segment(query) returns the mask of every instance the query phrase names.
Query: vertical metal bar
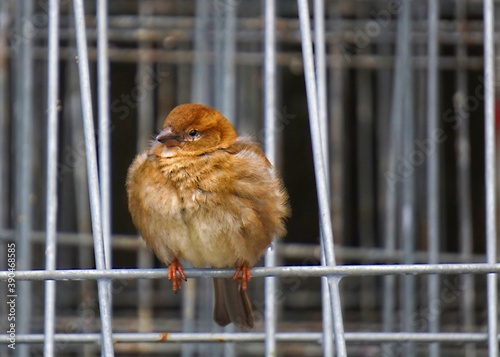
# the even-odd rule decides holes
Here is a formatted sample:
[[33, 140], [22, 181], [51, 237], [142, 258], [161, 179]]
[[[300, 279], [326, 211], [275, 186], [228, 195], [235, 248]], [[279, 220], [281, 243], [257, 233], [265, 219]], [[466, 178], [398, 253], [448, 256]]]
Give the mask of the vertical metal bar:
[[[59, 56], [59, 2], [56, 0], [50, 0], [49, 7], [48, 72], [48, 95], [47, 106], [48, 110], [47, 159], [47, 200], [46, 233], [45, 270], [52, 271], [56, 270], [57, 228], [57, 213], [58, 207], [57, 184], [58, 140], [58, 112], [59, 70], [58, 66]], [[45, 283], [45, 307], [44, 330], [44, 356], [54, 356], [55, 349], [54, 342], [56, 311], [56, 281], [48, 279]]]
[[[428, 37], [428, 59], [427, 82], [427, 138], [430, 145], [427, 170], [427, 216], [428, 230], [427, 237], [429, 253], [428, 264], [437, 264], [439, 260], [440, 237], [439, 232], [440, 217], [439, 202], [439, 147], [434, 139], [435, 133], [439, 126], [438, 121], [438, 81], [439, 77], [438, 66], [439, 4], [438, 0], [429, 0], [428, 5], [428, 20], [429, 24]], [[431, 303], [439, 300], [439, 290], [440, 278], [437, 274], [428, 276], [428, 302]], [[429, 306], [428, 318], [429, 324], [429, 332], [434, 333], [439, 331], [440, 316], [438, 311]], [[439, 343], [434, 342], [429, 345], [429, 357], [435, 357], [439, 356]]]
[[[183, 288], [182, 311], [182, 332], [194, 332], [195, 328], [196, 306], [196, 296], [197, 280], [191, 279], [190, 283], [185, 285]], [[190, 343], [187, 344], [182, 344], [181, 351], [181, 356], [186, 357], [195, 356], [195, 345]]]
[[[7, 34], [8, 32], [8, 1], [0, 2], [0, 197], [5, 198], [0, 201], [0, 228], [6, 228], [10, 210], [8, 197], [9, 167], [7, 154], [9, 150], [8, 131], [9, 116], [8, 103], [8, 56]], [[0, 265], [6, 257], [4, 253], [0, 258]]]
[[196, 0], [196, 12], [194, 35], [194, 45], [195, 49], [192, 79], [192, 102], [197, 103], [210, 104], [210, 98], [208, 86], [210, 82], [208, 79], [210, 78], [209, 63], [209, 42], [207, 38], [209, 19], [209, 2], [205, 0]]
[[[344, 193], [344, 116], [345, 76], [345, 70], [342, 66], [343, 61], [339, 61], [331, 68], [330, 75], [330, 87], [331, 93], [329, 99], [331, 107], [330, 135], [332, 148], [331, 153], [331, 169], [330, 167], [332, 192], [336, 193], [331, 196], [332, 208], [332, 220], [334, 236], [337, 237], [337, 244], [342, 244], [343, 229], [344, 221], [344, 207], [343, 203]], [[339, 38], [343, 28], [341, 15], [337, 10], [337, 3], [331, 2], [328, 8], [329, 17], [332, 19], [332, 31], [335, 37]], [[342, 55], [341, 50], [341, 44], [337, 41], [332, 41], [330, 45], [330, 52], [335, 56], [339, 57]]]
[[[398, 57], [401, 57], [403, 62], [402, 74], [401, 78], [405, 78], [402, 84], [403, 92], [403, 96], [402, 111], [400, 112], [402, 123], [402, 142], [403, 158], [410, 160], [414, 145], [415, 136], [414, 129], [413, 84], [412, 50], [411, 33], [412, 29], [411, 22], [411, 16], [412, 2], [408, 0], [402, 4], [403, 8], [402, 20], [404, 29], [402, 30], [407, 37], [407, 42], [404, 42], [405, 45], [398, 49]], [[405, 264], [413, 264], [415, 260], [415, 191], [416, 187], [415, 182], [415, 172], [411, 172], [403, 179], [402, 196], [400, 203], [402, 215], [401, 234], [402, 239], [403, 259]], [[412, 317], [416, 307], [415, 284], [415, 276], [404, 276], [403, 281], [402, 306], [403, 306], [402, 322], [404, 331], [410, 332], [414, 331], [414, 321]], [[410, 342], [405, 345], [405, 356], [410, 357], [415, 355], [415, 342]]]
[[[377, 105], [378, 109], [377, 118], [377, 146], [380, 159], [378, 180], [379, 200], [382, 214], [379, 215], [380, 223], [380, 234], [383, 240], [384, 249], [387, 254], [392, 254], [395, 249], [395, 202], [396, 194], [394, 186], [392, 190], [387, 183], [386, 176], [388, 172], [395, 173], [395, 153], [396, 138], [393, 136], [395, 123], [390, 121], [391, 115], [391, 91], [387, 90], [377, 92]], [[396, 289], [395, 284], [397, 278], [393, 275], [383, 276], [382, 309], [383, 325], [382, 327], [384, 332], [391, 332], [394, 330], [395, 312], [395, 293]], [[378, 88], [391, 88], [392, 72], [390, 68], [386, 69], [384, 68], [377, 71], [377, 84]], [[392, 53], [390, 44], [378, 44], [378, 54], [383, 56]], [[388, 342], [382, 344], [382, 350], [385, 357], [391, 357], [394, 343]], [[388, 36], [388, 29], [383, 27], [380, 36]], [[394, 205], [389, 207], [388, 202], [394, 203]]]
[[[112, 269], [112, 239], [111, 216], [111, 190], [111, 167], [110, 138], [111, 134], [109, 86], [108, 33], [108, 4], [107, 0], [97, 0], [97, 33], [98, 59], [97, 63], [98, 67], [98, 114], [99, 136], [99, 170], [101, 201], [102, 229], [104, 252], [104, 260], [106, 269]], [[108, 302], [110, 307], [109, 318], [112, 322], [112, 298], [111, 289], [112, 285], [111, 281], [106, 281]]]
[[[98, 270], [106, 269], [101, 217], [100, 192], [98, 177], [96, 149], [95, 142], [90, 81], [85, 24], [84, 8], [82, 0], [74, 0], [74, 10], [76, 34], [79, 72], [83, 110], [84, 129], [86, 154], [88, 170], [88, 177], [94, 244], [96, 266]], [[98, 293], [100, 310], [102, 334], [102, 353], [106, 356], [114, 356], [114, 350], [112, 337], [111, 310], [109, 303], [109, 293], [108, 282], [104, 279], [98, 279]]]
[[[428, 44], [427, 93], [427, 138], [431, 147], [428, 160], [427, 175], [427, 222], [428, 226], [427, 239], [427, 244], [429, 248], [429, 264], [437, 264], [439, 259], [439, 168], [438, 164], [439, 158], [439, 148], [436, 142], [432, 139], [436, 130], [439, 126], [437, 117], [438, 111], [438, 78], [439, 74], [438, 67], [438, 45], [439, 5], [438, 0], [429, 0], [428, 15], [429, 26], [428, 39]], [[430, 275], [428, 279], [428, 295], [427, 300], [430, 303], [439, 299], [439, 275]], [[437, 312], [429, 306], [428, 321], [429, 319], [429, 332], [439, 332], [439, 312]], [[429, 345], [429, 357], [437, 357], [439, 354], [439, 343], [434, 342]]]
[[[154, 66], [147, 56], [147, 51], [152, 48], [149, 42], [140, 41], [138, 45], [139, 49], [139, 58], [135, 80], [135, 84], [141, 91], [141, 96], [137, 103], [137, 152], [141, 152], [148, 147], [151, 136], [155, 130], [154, 125], [154, 89], [147, 89], [142, 85], [147, 77], [154, 75]], [[138, 283], [138, 330], [142, 332], [151, 332], [153, 328], [153, 324], [152, 320], [153, 314], [153, 298], [152, 294], [153, 288], [153, 281], [146, 279], [140, 279]], [[150, 250], [142, 247], [137, 251], [138, 267], [142, 269], [152, 268], [154, 264], [154, 258]], [[138, 4], [140, 27], [142, 31], [146, 17], [154, 15], [154, 3], [150, 0], [142, 1]], [[144, 349], [149, 346], [141, 343], [140, 347]], [[156, 80], [152, 77], [151, 80]]]
[[108, 22], [107, 18], [108, 10], [108, 4], [107, 0], [97, 0], [97, 33], [98, 37], [97, 41], [98, 49], [98, 110], [99, 132], [99, 169], [101, 188], [101, 206], [103, 230], [103, 235], [105, 259], [107, 269], [111, 269], [112, 265], [111, 226], [111, 165], [110, 142], [111, 131], [109, 97], [109, 70], [108, 47]]
[[[32, 52], [33, 48], [33, 35], [27, 35], [18, 41], [22, 42], [16, 44], [20, 58], [16, 58], [16, 76], [18, 81], [15, 92], [15, 112], [16, 138], [15, 185], [16, 229], [17, 245], [16, 249], [17, 269], [22, 270], [31, 270], [31, 254], [32, 250], [30, 238], [30, 234], [32, 223], [32, 207], [30, 200], [33, 191], [32, 178], [32, 164], [33, 108], [33, 85], [34, 73]], [[32, 313], [31, 281], [19, 281], [18, 286], [18, 298], [17, 305], [24, 307], [18, 311], [17, 321], [17, 332], [21, 334], [28, 333], [30, 329]], [[16, 7], [19, 11], [16, 15], [16, 30], [18, 34], [23, 33], [23, 24], [26, 19], [32, 19], [34, 4], [31, 0], [16, 3]], [[22, 344], [15, 351], [18, 356], [28, 355], [30, 346]]]
[[[335, 259], [332, 228], [330, 210], [328, 196], [328, 188], [326, 170], [323, 157], [321, 139], [321, 133], [318, 110], [317, 87], [315, 81], [315, 72], [314, 68], [309, 11], [307, 0], [298, 0], [299, 18], [304, 66], [304, 73], [306, 82], [306, 86], [313, 153], [316, 181], [318, 196], [318, 202], [320, 213], [320, 220], [323, 233], [323, 246], [325, 250], [325, 256], [327, 265], [335, 265]], [[332, 300], [332, 306], [337, 357], [346, 356], [346, 348], [344, 336], [344, 331], [338, 279], [330, 276], [328, 280], [330, 292]]]
[[[355, 73], [356, 91], [356, 111], [357, 123], [356, 127], [357, 145], [356, 165], [358, 181], [357, 185], [358, 189], [358, 214], [360, 218], [358, 225], [360, 246], [364, 248], [373, 248], [375, 243], [374, 228], [374, 184], [375, 180], [374, 175], [374, 165], [376, 161], [373, 150], [373, 129], [374, 125], [373, 116], [373, 95], [372, 74], [370, 70], [362, 69], [357, 69]], [[376, 290], [374, 286], [375, 280], [370, 278], [360, 280], [360, 299], [361, 315], [364, 319], [369, 317], [374, 308], [375, 301], [372, 295]], [[365, 18], [364, 11], [358, 10], [358, 16]], [[370, 49], [373, 46], [366, 46], [365, 51]], [[362, 53], [369, 53], [368, 50]]]
[[[9, 212], [11, 209], [8, 197], [10, 177], [9, 162], [8, 151], [9, 153], [10, 143], [8, 138], [9, 122], [11, 122], [10, 114], [8, 109], [9, 101], [8, 64], [8, 44], [7, 40], [9, 15], [8, 8], [9, 3], [5, 1], [0, 2], [0, 197], [5, 198], [0, 201], [0, 229], [7, 229], [9, 225]], [[0, 266], [4, 267], [7, 266], [7, 242], [3, 240], [0, 244]], [[0, 304], [0, 316], [8, 316], [7, 304]], [[7, 296], [7, 285], [3, 283], [0, 287], [0, 292], [1, 296]], [[0, 348], [0, 355], [7, 355], [9, 349], [5, 343]]]
[[[214, 24], [213, 55], [214, 62], [213, 63], [213, 68], [214, 76], [213, 85], [211, 89], [213, 93], [213, 99], [214, 107], [221, 111], [224, 116], [226, 114], [222, 111], [225, 93], [223, 93], [223, 78], [225, 74], [224, 61], [224, 40], [225, 36], [224, 32], [225, 22], [225, 6], [226, 0], [221, 0], [214, 3], [215, 10], [213, 12], [215, 24]], [[232, 122], [233, 118], [227, 118]]]
[[[264, 13], [265, 20], [264, 65], [264, 83], [265, 87], [264, 96], [264, 104], [265, 152], [267, 157], [274, 166], [276, 162], [276, 119], [274, 113], [276, 106], [276, 18], [275, 0], [269, 0], [264, 2], [265, 6]], [[266, 333], [265, 344], [265, 356], [277, 356], [275, 336], [277, 322], [276, 277], [267, 277], [265, 280], [265, 329]], [[276, 265], [276, 250], [275, 243], [268, 249], [265, 258], [265, 267], [272, 267]]]
[[[410, 13], [411, 1], [407, 0], [401, 4], [402, 8], [399, 15], [397, 27], [398, 31], [396, 47], [396, 53], [395, 74], [393, 78], [393, 98], [391, 108], [390, 128], [391, 134], [388, 147], [388, 167], [385, 175], [386, 183], [386, 201], [385, 232], [386, 237], [385, 244], [385, 249], [390, 252], [395, 250], [396, 246], [397, 216], [398, 212], [397, 201], [400, 189], [399, 183], [404, 179], [397, 174], [397, 156], [402, 147], [401, 133], [403, 128], [404, 106], [407, 95], [408, 78], [409, 72], [406, 67], [410, 65], [409, 56], [410, 34]], [[384, 279], [384, 286], [385, 296], [383, 309], [384, 313], [384, 330], [393, 329], [395, 298], [393, 293], [395, 286], [395, 278], [387, 275]], [[402, 213], [402, 220], [406, 230], [411, 234], [411, 227], [407, 227], [411, 220], [411, 206], [409, 210], [405, 210], [406, 214]], [[385, 354], [392, 357], [392, 344], [384, 344]], [[404, 291], [411, 290], [411, 280], [407, 279]], [[403, 325], [409, 326], [408, 320], [410, 316], [403, 315]], [[411, 300], [403, 302], [408, 311], [412, 304]], [[411, 247], [406, 243], [407, 255], [411, 254]], [[408, 342], [406, 353], [410, 352], [412, 344]], [[412, 188], [407, 181], [406, 186]]]
[[[321, 277], [321, 294], [322, 300], [321, 304], [322, 308], [322, 325], [323, 333], [322, 340], [323, 356], [329, 357], [334, 355], [333, 336], [333, 324], [331, 300], [331, 296], [328, 285], [328, 277]], [[326, 265], [325, 249], [322, 246], [321, 253], [321, 261], [322, 265]], [[320, 237], [321, 241], [325, 241], [323, 237]]]
[[[404, 264], [415, 264], [415, 190], [416, 188], [414, 172], [404, 180], [401, 204], [402, 220], [401, 231], [403, 255]], [[415, 137], [414, 129], [413, 102], [413, 81], [412, 68], [406, 68], [407, 72], [406, 77], [403, 110], [402, 116], [404, 119], [402, 131], [403, 143], [403, 158], [409, 158], [413, 149], [413, 145]], [[414, 332], [414, 324], [413, 315], [416, 308], [415, 283], [415, 276], [403, 276], [403, 287], [402, 302], [403, 308], [402, 321], [404, 330], [410, 332]], [[406, 351], [404, 355], [409, 357], [415, 355], [415, 343], [410, 341], [405, 347]]]
[[[328, 167], [329, 158], [328, 125], [326, 75], [326, 56], [325, 33], [325, 26], [324, 19], [325, 15], [324, 6], [324, 0], [314, 0], [314, 36], [315, 62], [317, 82], [318, 102], [318, 108], [320, 125], [321, 141], [323, 153], [324, 164], [327, 169]], [[321, 280], [322, 302], [323, 340], [323, 356], [333, 356], [333, 335], [332, 337], [333, 326], [331, 306], [330, 302], [331, 298], [328, 288], [328, 279], [324, 276]], [[326, 264], [326, 257], [322, 248], [321, 260], [322, 264]], [[330, 180], [329, 170], [326, 170], [326, 180], [329, 187]], [[328, 195], [330, 206], [330, 192]], [[321, 240], [323, 243], [324, 239], [322, 236]]]
[[[464, 261], [469, 261], [472, 253], [472, 217], [471, 198], [470, 175], [470, 148], [469, 115], [465, 105], [465, 99], [468, 93], [468, 77], [466, 68], [461, 67], [457, 69], [456, 79], [457, 83], [456, 105], [458, 132], [457, 136], [458, 172], [457, 178], [458, 196], [459, 233], [460, 251]], [[465, 274], [461, 277], [463, 294], [461, 298], [460, 305], [463, 328], [465, 332], [474, 332], [475, 311], [474, 307], [475, 305], [474, 276], [471, 274]], [[457, 48], [457, 61], [463, 61], [467, 56], [467, 48], [465, 43], [466, 7], [466, 0], [457, 0], [456, 7], [456, 16], [457, 25], [456, 29], [459, 34]], [[476, 348], [474, 343], [465, 343], [465, 357], [472, 357], [476, 356]]]
[[[496, 230], [495, 167], [495, 126], [494, 97], [495, 93], [494, 82], [494, 13], [493, 0], [484, 0], [483, 6], [484, 26], [484, 48], [485, 104], [485, 165], [486, 225], [486, 247], [487, 263], [496, 263], [496, 244], [497, 234]], [[498, 292], [497, 287], [498, 283], [496, 274], [487, 274], [488, 348], [488, 357], [498, 357], [499, 348], [497, 335], [498, 331]]]
[[224, 74], [222, 80], [222, 90], [221, 95], [223, 96], [222, 101], [221, 112], [234, 123], [235, 117], [235, 99], [236, 95], [235, 90], [235, 61], [236, 39], [236, 31], [237, 3], [231, 0], [224, 0], [224, 27], [223, 50], [223, 64]]

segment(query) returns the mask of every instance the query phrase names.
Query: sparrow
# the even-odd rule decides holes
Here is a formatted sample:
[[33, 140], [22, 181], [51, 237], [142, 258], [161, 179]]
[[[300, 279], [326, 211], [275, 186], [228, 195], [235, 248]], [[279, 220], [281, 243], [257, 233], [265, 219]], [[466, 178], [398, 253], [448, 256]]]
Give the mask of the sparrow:
[[239, 136], [228, 120], [217, 110], [201, 104], [183, 104], [174, 108], [165, 119], [162, 129], [151, 144], [150, 148], [136, 156], [129, 168], [126, 181], [129, 209], [134, 224], [142, 237], [160, 261], [169, 266], [167, 275], [176, 293], [187, 279], [182, 267], [182, 261], [187, 260], [196, 267], [225, 268], [235, 268], [234, 278], [214, 278], [214, 321], [222, 327], [232, 323], [241, 328], [251, 328], [255, 325], [252, 307], [246, 292], [251, 277], [250, 270], [264, 253], [275, 237], [280, 238], [286, 234], [285, 221], [290, 215], [290, 210], [287, 193], [281, 180], [259, 146], [249, 136]]

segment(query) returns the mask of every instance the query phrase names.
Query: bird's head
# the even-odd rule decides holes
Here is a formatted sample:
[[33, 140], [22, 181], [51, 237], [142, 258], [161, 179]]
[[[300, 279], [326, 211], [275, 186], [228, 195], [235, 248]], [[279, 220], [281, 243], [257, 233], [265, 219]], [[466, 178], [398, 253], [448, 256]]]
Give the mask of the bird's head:
[[169, 113], [164, 122], [163, 128], [156, 138], [162, 145], [168, 149], [172, 149], [176, 148], [181, 152], [190, 155], [197, 155], [228, 147], [236, 140], [237, 134], [234, 128], [224, 116], [216, 110], [207, 106], [199, 104], [183, 104], [176, 107]]

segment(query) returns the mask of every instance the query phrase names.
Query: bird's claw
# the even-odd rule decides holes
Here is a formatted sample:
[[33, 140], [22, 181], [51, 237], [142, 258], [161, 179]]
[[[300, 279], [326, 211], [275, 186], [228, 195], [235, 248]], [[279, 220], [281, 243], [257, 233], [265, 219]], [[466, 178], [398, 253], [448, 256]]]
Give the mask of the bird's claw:
[[[247, 283], [250, 281], [251, 277], [250, 269], [247, 264], [243, 264], [238, 267], [237, 268], [235, 273], [233, 276], [233, 280], [238, 280], [241, 285], [242, 292], [247, 290]], [[240, 275], [241, 272], [241, 277]]]
[[181, 288], [183, 280], [187, 282], [187, 278], [185, 274], [181, 265], [177, 259], [174, 259], [168, 268], [168, 280], [172, 281], [172, 285], [174, 293], [177, 293]]

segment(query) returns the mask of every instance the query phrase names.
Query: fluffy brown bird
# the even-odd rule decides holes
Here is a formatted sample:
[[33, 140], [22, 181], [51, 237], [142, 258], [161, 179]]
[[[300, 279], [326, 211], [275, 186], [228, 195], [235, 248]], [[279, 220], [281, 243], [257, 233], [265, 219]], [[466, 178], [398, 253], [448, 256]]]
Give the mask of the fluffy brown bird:
[[186, 278], [181, 265], [181, 260], [189, 260], [195, 267], [236, 268], [233, 279], [214, 279], [215, 302], [213, 319], [223, 327], [231, 322], [240, 327], [251, 328], [254, 323], [252, 308], [246, 292], [247, 284], [250, 279], [250, 269], [264, 253], [274, 237], [282, 237], [286, 232], [284, 221], [290, 214], [287, 194], [282, 183], [262, 151], [250, 138], [238, 135], [233, 127], [221, 113], [207, 106], [198, 104], [182, 104], [173, 109], [164, 121], [163, 128], [152, 144], [150, 149], [138, 155], [129, 168], [127, 179], [128, 206], [134, 223], [143, 238], [159, 259], [169, 266], [168, 275], [176, 292]]

